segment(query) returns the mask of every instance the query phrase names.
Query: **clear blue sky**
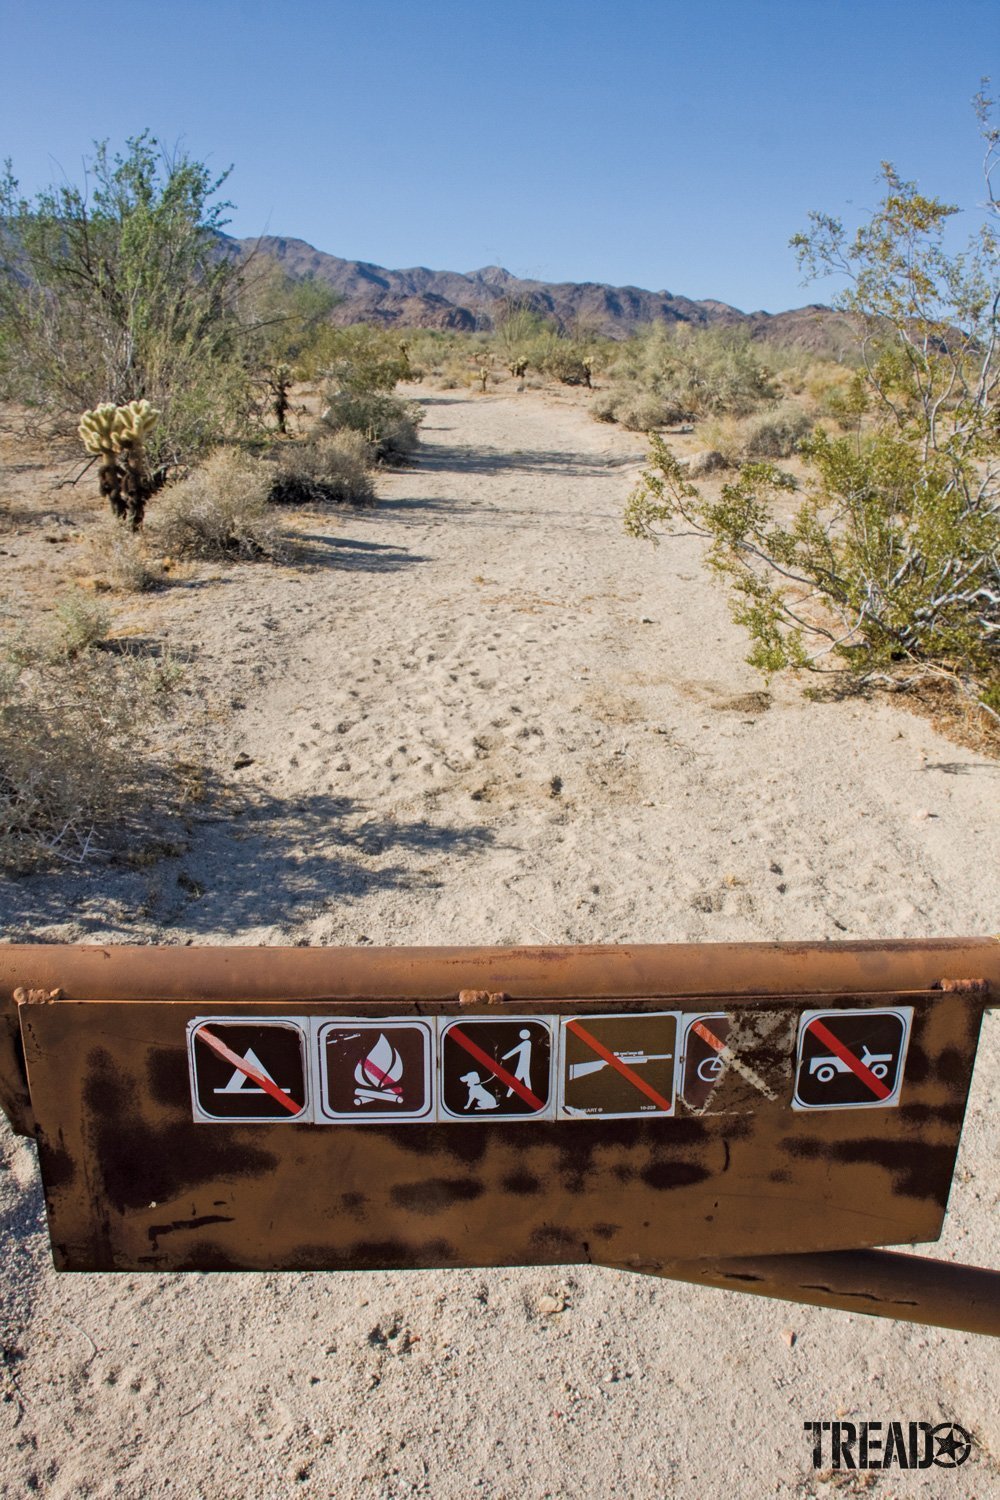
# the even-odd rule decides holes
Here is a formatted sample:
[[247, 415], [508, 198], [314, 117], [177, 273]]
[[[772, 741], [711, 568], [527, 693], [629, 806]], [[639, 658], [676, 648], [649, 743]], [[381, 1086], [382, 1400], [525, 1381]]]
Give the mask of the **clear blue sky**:
[[1000, 10], [996, 0], [577, 0], [423, 0], [300, 0], [285, 4], [238, 0], [85, 7], [76, 0], [4, 0], [0, 22], [0, 157], [8, 155], [29, 194], [63, 175], [79, 181], [82, 161], [95, 137], [118, 143], [144, 128], [219, 168], [235, 165], [226, 193], [237, 205], [230, 232], [296, 235], [333, 254], [399, 267], [469, 270], [492, 263], [540, 279], [628, 283], [773, 311], [830, 296], [829, 284], [804, 291], [787, 241], [816, 207], [850, 218], [875, 202], [878, 163], [886, 158], [929, 191], [972, 210], [982, 197], [979, 143], [969, 102], [985, 73], [1000, 86]]

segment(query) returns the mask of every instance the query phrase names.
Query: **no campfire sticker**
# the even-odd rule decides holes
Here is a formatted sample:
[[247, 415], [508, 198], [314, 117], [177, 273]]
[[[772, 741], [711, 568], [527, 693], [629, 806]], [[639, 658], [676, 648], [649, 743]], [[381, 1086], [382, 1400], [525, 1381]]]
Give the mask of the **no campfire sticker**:
[[318, 1097], [322, 1119], [355, 1123], [427, 1119], [433, 1111], [432, 1067], [434, 1047], [434, 1022], [422, 1021], [340, 1019], [318, 1026], [318, 1046], [321, 1080]]

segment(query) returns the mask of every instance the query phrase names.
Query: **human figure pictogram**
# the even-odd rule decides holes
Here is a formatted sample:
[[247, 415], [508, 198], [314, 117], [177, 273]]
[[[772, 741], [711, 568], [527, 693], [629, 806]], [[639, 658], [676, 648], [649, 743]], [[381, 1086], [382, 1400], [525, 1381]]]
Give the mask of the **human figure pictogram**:
[[[511, 1070], [512, 1076], [529, 1089], [531, 1088], [531, 1065], [532, 1043], [530, 1031], [523, 1027], [519, 1032], [519, 1041], [515, 1046], [502, 1056], [501, 1060], [505, 1062], [511, 1059], [517, 1059]], [[511, 1096], [514, 1092], [513, 1088], [507, 1087], [507, 1097]]]

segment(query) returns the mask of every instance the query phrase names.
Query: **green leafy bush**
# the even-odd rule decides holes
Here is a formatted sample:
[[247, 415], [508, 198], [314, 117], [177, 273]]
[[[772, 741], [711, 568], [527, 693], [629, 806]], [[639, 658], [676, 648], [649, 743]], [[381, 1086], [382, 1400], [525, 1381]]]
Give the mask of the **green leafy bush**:
[[152, 463], [187, 461], [245, 421], [252, 401], [239, 305], [246, 267], [218, 250], [227, 204], [213, 201], [227, 174], [214, 180], [207, 167], [184, 156], [162, 156], [155, 140], [145, 133], [128, 141], [125, 155], [111, 156], [107, 143], [96, 145], [84, 189], [65, 182], [40, 193], [32, 202], [20, 196], [9, 162], [0, 186], [0, 394], [64, 419], [100, 402], [122, 405], [140, 397], [162, 409], [162, 419], [149, 445]]
[[321, 423], [333, 433], [349, 431], [359, 434], [369, 447], [374, 462], [391, 466], [406, 463], [419, 444], [418, 428], [423, 419], [423, 410], [418, 404], [383, 392], [357, 393], [349, 391], [334, 391], [328, 393], [326, 406], [321, 417]]
[[412, 373], [407, 343], [381, 329], [360, 324], [342, 328], [325, 327], [315, 346], [313, 358], [321, 372], [329, 382], [332, 391], [354, 396], [391, 392], [399, 381], [408, 379]]
[[[653, 441], [650, 466], [628, 503], [625, 525], [634, 535], [652, 536], [659, 525], [681, 523], [709, 540], [709, 561], [733, 589], [734, 616], [752, 636], [751, 662], [765, 671], [840, 666], [863, 678], [899, 671], [949, 677], [995, 721], [1000, 720], [1000, 246], [993, 221], [999, 205], [990, 194], [987, 218], [965, 254], [950, 254], [945, 235], [955, 207], [927, 197], [885, 164], [883, 197], [869, 220], [851, 236], [830, 216], [813, 214], [811, 231], [792, 240], [809, 272], [836, 271], [850, 280], [839, 305], [854, 319], [863, 364], [844, 397], [855, 435], [834, 438], [821, 430], [800, 446], [809, 476], [804, 498], [790, 502], [791, 480], [768, 463], [749, 463], [714, 502], [703, 497], [662, 442]], [[1000, 132], [993, 123], [990, 100], [977, 100], [987, 148], [987, 183], [998, 159]]]

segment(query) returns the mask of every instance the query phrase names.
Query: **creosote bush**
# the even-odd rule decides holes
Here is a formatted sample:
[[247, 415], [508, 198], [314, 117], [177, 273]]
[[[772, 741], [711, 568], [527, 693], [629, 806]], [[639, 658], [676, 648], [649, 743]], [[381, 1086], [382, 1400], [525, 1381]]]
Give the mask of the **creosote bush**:
[[305, 442], [286, 445], [279, 452], [276, 474], [268, 496], [273, 504], [308, 505], [327, 503], [374, 504], [375, 488], [370, 467], [372, 456], [370, 447], [361, 433], [346, 429], [332, 434], [322, 432]]
[[799, 445], [808, 476], [803, 498], [790, 506], [791, 479], [768, 462], [749, 462], [714, 502], [702, 495], [661, 440], [653, 440], [648, 469], [627, 504], [626, 527], [639, 537], [679, 523], [709, 541], [708, 560], [731, 587], [734, 618], [750, 632], [750, 661], [762, 670], [844, 668], [863, 680], [906, 671], [908, 678], [948, 678], [995, 724], [1000, 721], [1000, 252], [991, 176], [1000, 161], [1000, 130], [994, 122], [992, 101], [981, 95], [975, 102], [986, 147], [987, 216], [964, 254], [952, 254], [945, 240], [949, 220], [958, 209], [923, 194], [883, 164], [884, 195], [869, 219], [851, 235], [830, 215], [812, 214], [810, 231], [792, 240], [810, 274], [838, 273], [850, 284], [837, 303], [854, 323], [861, 361], [857, 373], [835, 393], [849, 436], [833, 436], [820, 429]]
[[270, 466], [236, 451], [221, 449], [210, 455], [203, 465], [167, 490], [157, 510], [155, 534], [160, 549], [173, 556], [198, 559], [277, 560], [285, 553], [285, 536], [269, 503], [273, 474]]

